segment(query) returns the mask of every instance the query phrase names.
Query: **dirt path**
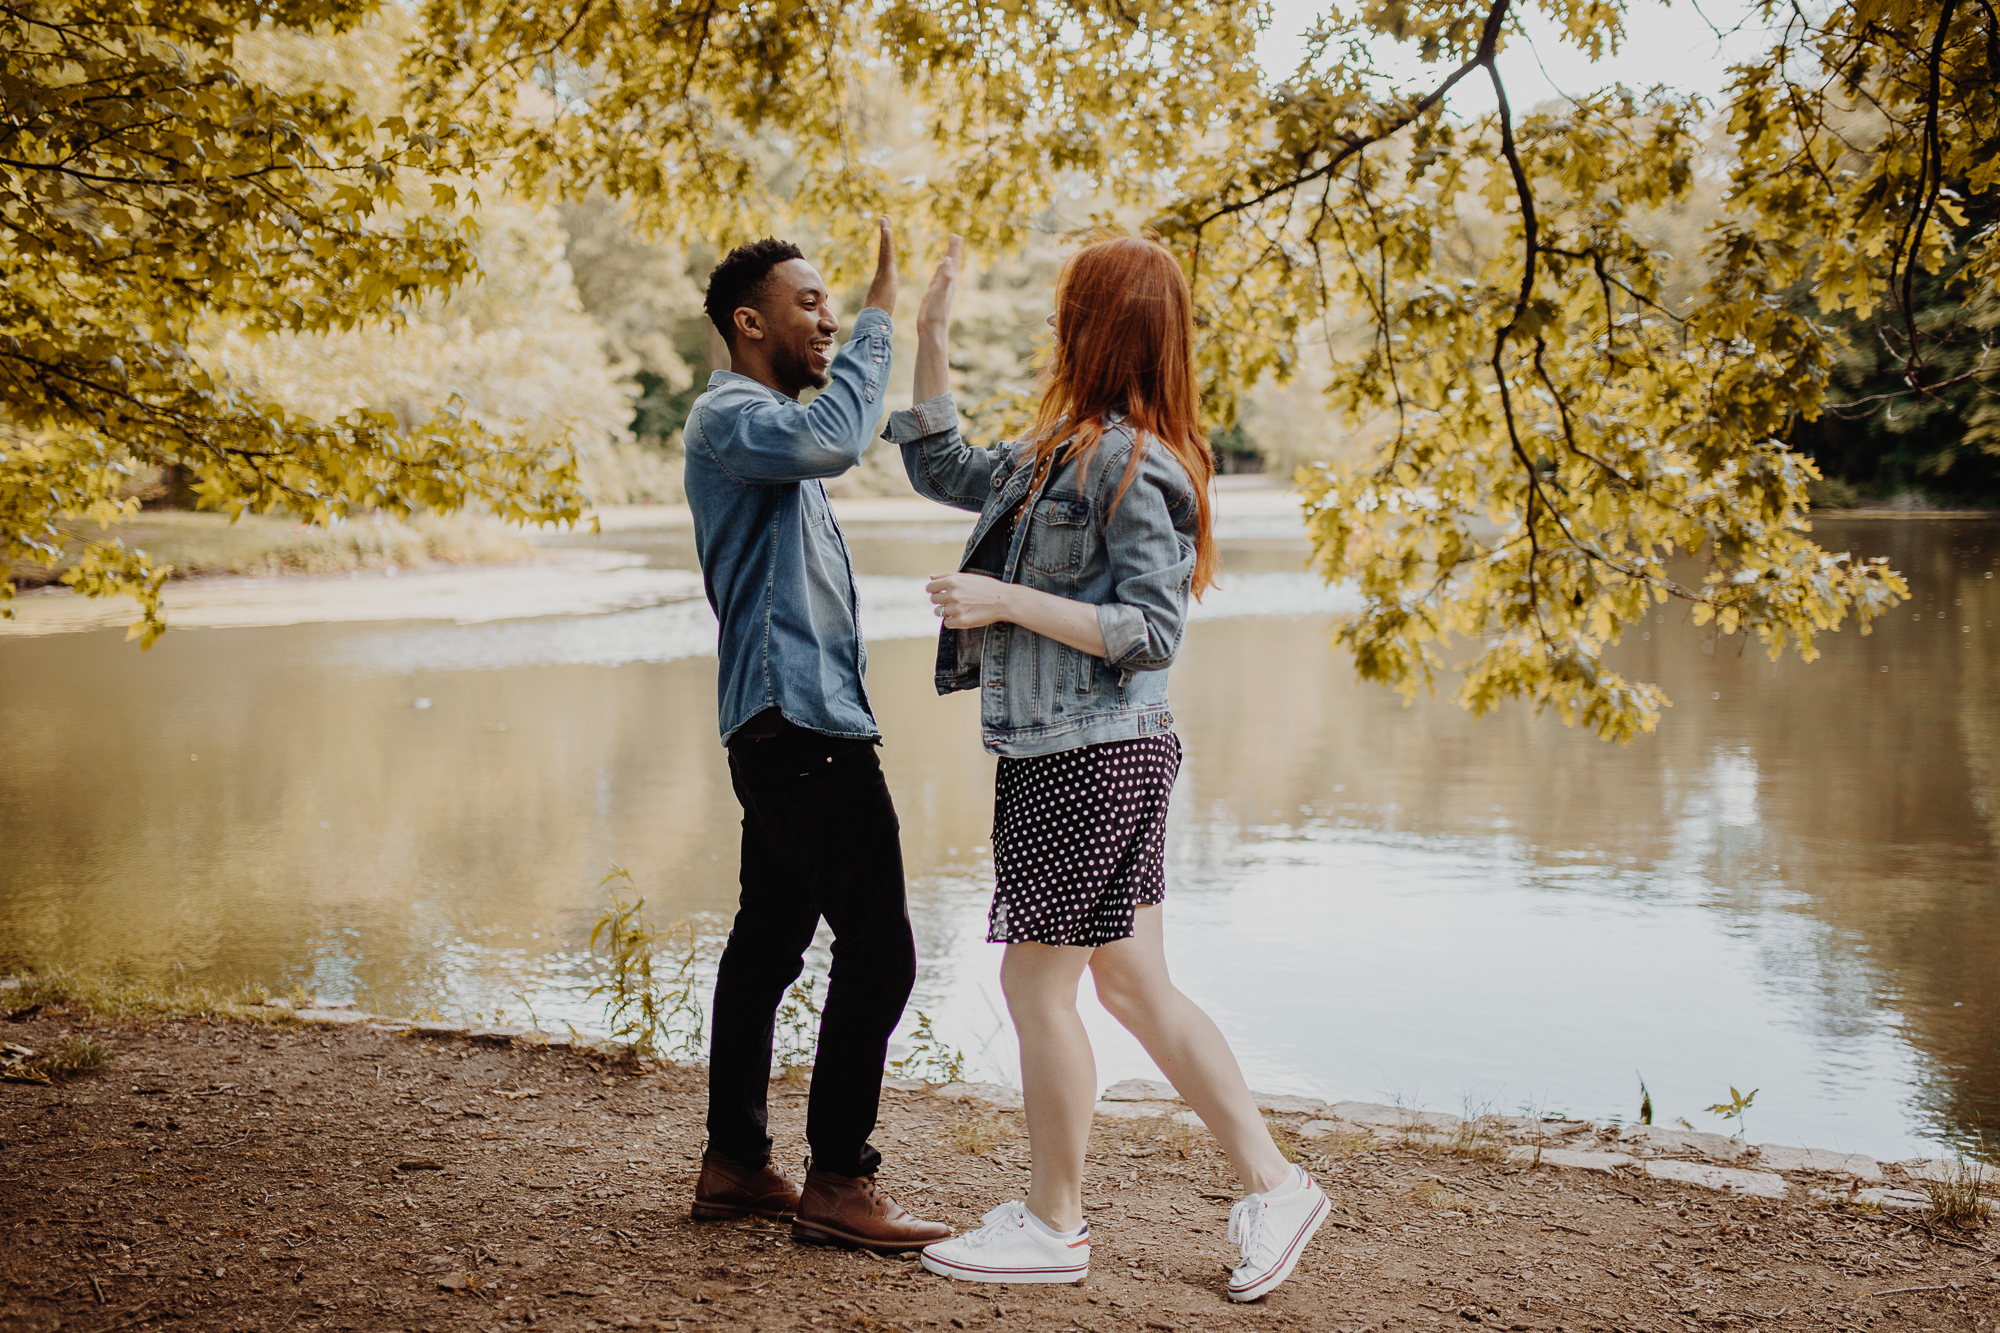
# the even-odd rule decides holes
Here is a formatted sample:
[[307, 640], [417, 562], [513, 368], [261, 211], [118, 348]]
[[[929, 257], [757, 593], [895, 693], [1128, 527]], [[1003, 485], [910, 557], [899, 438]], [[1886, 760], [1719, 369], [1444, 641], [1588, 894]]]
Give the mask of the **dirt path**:
[[[1967, 1329], [2000, 1327], [2000, 1242], [1991, 1231], [1933, 1233], [1912, 1221], [1410, 1149], [1348, 1143], [1346, 1155], [1306, 1156], [1339, 1209], [1293, 1279], [1257, 1306], [1233, 1307], [1223, 1296], [1232, 1174], [1204, 1137], [1159, 1121], [1100, 1121], [1092, 1151], [1093, 1275], [1080, 1287], [971, 1287], [931, 1276], [912, 1262], [802, 1248], [769, 1224], [696, 1225], [685, 1214], [702, 1140], [703, 1071], [637, 1073], [568, 1051], [420, 1039], [359, 1026], [328, 1029], [187, 1021], [96, 1030], [118, 1049], [112, 1068], [50, 1087], [0, 1086], [0, 1330], [247, 1329], [413, 1330], [672, 1329], [1395, 1330]], [[967, 1227], [991, 1204], [1024, 1193], [1025, 1147], [1016, 1115], [974, 1109], [913, 1090], [888, 1092], [879, 1136], [891, 1190], [915, 1210]], [[774, 1085], [774, 1128], [786, 1163], [802, 1153], [803, 1086]], [[59, 1034], [64, 1016], [43, 1013], [0, 1034], [33, 1047]]]

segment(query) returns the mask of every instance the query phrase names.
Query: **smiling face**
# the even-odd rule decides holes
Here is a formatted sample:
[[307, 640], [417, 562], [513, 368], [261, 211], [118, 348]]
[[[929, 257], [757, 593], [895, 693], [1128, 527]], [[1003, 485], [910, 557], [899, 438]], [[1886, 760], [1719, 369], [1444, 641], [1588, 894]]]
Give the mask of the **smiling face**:
[[779, 389], [793, 397], [807, 388], [825, 388], [834, 351], [833, 335], [839, 330], [824, 283], [815, 269], [803, 259], [792, 259], [773, 267], [759, 291], [757, 305], [737, 310], [738, 335], [762, 333], [760, 350]]

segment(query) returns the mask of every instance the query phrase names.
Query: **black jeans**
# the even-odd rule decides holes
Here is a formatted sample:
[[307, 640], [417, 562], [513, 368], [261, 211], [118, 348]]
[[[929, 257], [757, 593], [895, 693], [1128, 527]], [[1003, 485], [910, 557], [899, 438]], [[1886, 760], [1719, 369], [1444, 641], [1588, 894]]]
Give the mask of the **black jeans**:
[[776, 1010], [803, 969], [803, 957], [823, 915], [835, 936], [808, 1105], [807, 1138], [815, 1167], [845, 1176], [873, 1175], [881, 1159], [868, 1140], [876, 1124], [887, 1045], [915, 982], [915, 950], [905, 897], [898, 822], [873, 743], [836, 739], [787, 724], [767, 740], [734, 739], [728, 750], [733, 787], [743, 810], [740, 906], [719, 966], [714, 997], [707, 1129], [711, 1148], [753, 1167], [771, 1156], [767, 1103]]

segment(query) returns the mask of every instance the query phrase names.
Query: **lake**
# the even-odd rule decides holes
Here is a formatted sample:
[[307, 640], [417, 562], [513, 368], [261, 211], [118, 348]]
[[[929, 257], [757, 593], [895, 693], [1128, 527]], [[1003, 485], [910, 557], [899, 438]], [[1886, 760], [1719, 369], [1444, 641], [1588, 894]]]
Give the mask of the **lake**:
[[[1224, 586], [1192, 627], [1172, 687], [1186, 754], [1170, 835], [1168, 945], [1179, 982], [1224, 1026], [1257, 1089], [1420, 1105], [1635, 1118], [1643, 1078], [1661, 1120], [1729, 1131], [1705, 1106], [1756, 1088], [1749, 1137], [1902, 1158], [1952, 1142], [2000, 1158], [2000, 588], [2000, 522], [1836, 517], [1818, 525], [1829, 547], [1891, 556], [1915, 594], [1873, 633], [1826, 636], [1818, 663], [1772, 662], [1742, 638], [1715, 640], [1670, 607], [1617, 650], [1621, 670], [1663, 683], [1675, 702], [1656, 735], [1616, 748], [1515, 707], [1485, 719], [1359, 683], [1328, 637], [1343, 597], [1302, 572], [1306, 547], [1286, 509], [1224, 494]], [[0, 636], [0, 963], [75, 963], [307, 989], [377, 1010], [603, 1026], [586, 942], [609, 864], [627, 868], [656, 920], [731, 910], [739, 818], [715, 732], [713, 626], [700, 602], [671, 601], [591, 614], [177, 630], [143, 655], [116, 630]], [[984, 930], [993, 762], [979, 747], [972, 696], [936, 697], [921, 575], [952, 562], [965, 527], [952, 521], [850, 520], [871, 640], [869, 686], [885, 735], [884, 763], [901, 812], [922, 969], [914, 1002], [982, 1077], [1016, 1082], [1015, 1055]], [[621, 552], [636, 569], [691, 570], [690, 533], [669, 523], [568, 540]], [[1156, 1071], [1086, 995], [1102, 1083]]]

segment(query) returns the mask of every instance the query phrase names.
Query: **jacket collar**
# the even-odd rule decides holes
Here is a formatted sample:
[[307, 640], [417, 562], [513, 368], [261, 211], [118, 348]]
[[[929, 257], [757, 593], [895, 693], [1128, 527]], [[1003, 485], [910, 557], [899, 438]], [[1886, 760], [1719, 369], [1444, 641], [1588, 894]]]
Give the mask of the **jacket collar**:
[[709, 391], [732, 387], [747, 389], [784, 401], [793, 401], [778, 391], [749, 376], [726, 369], [712, 370], [707, 386]]

